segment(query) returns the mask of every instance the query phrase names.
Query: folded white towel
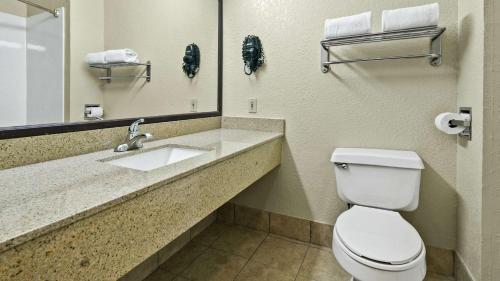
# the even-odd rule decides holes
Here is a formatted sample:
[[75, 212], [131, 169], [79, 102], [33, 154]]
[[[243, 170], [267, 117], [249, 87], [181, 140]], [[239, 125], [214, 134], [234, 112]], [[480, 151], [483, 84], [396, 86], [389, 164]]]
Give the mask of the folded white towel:
[[97, 52], [93, 53], [89, 53], [86, 58], [86, 60], [89, 65], [96, 64], [105, 64], [106, 62], [106, 53], [104, 52]]
[[382, 16], [382, 28], [384, 32], [391, 31], [414, 28], [430, 26], [437, 26], [439, 23], [439, 4], [437, 3], [432, 4], [414, 7], [398, 9], [394, 10], [384, 10]]
[[130, 49], [121, 49], [119, 50], [109, 50], [105, 52], [106, 54], [106, 59], [107, 63], [126, 63], [139, 62], [138, 55], [136, 52]]
[[324, 34], [326, 39], [330, 39], [338, 37], [353, 35], [364, 34], [370, 33], [372, 29], [371, 24], [371, 12], [367, 12], [359, 14], [345, 17], [325, 20], [325, 27]]

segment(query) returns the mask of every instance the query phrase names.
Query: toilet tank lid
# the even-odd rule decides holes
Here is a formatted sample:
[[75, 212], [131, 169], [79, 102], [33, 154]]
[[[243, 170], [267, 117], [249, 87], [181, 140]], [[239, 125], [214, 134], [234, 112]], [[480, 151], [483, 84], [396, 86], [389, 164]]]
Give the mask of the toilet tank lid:
[[411, 151], [388, 150], [378, 149], [348, 148], [338, 148], [332, 153], [331, 162], [338, 163], [368, 165], [392, 167], [412, 169], [424, 169], [424, 165], [422, 159], [415, 152]]

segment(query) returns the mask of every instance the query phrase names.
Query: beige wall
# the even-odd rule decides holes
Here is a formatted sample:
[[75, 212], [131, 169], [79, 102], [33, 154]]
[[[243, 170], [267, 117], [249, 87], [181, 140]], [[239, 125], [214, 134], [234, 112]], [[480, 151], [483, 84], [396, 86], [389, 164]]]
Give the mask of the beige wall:
[[482, 263], [481, 280], [487, 281], [500, 280], [500, 225], [498, 221], [500, 210], [500, 115], [500, 99], [498, 95], [498, 90], [500, 86], [500, 6], [497, 0], [485, 0], [485, 68], [484, 107], [484, 138], [483, 179], [483, 224]]
[[[186, 1], [162, 0], [149, 0], [145, 1], [131, 0], [72, 0], [72, 8], [73, 24], [72, 28], [71, 121], [81, 121], [83, 117], [83, 106], [87, 103], [98, 103], [104, 106], [106, 119], [175, 114], [190, 112], [190, 99], [198, 99], [198, 112], [217, 111], [218, 0], [190, 0]], [[144, 79], [136, 80], [114, 80], [111, 85], [96, 78], [105, 75], [105, 71], [89, 69], [84, 60], [87, 53], [111, 49], [131, 48], [138, 52], [142, 61], [152, 60], [152, 82], [146, 83]], [[194, 79], [188, 79], [181, 69], [185, 48], [189, 43], [197, 43], [201, 50], [201, 70]], [[144, 67], [113, 71], [114, 76], [134, 74], [140, 74]]]
[[[68, 47], [66, 51], [66, 121], [83, 121], [83, 104], [102, 104], [105, 108], [105, 119], [112, 119], [128, 117], [176, 114], [190, 112], [190, 99], [198, 99], [198, 112], [217, 111], [218, 41], [218, 0], [188, 0], [184, 1], [164, 0], [150, 0], [144, 1], [130, 0], [34, 0], [32, 1], [52, 8], [66, 6], [67, 28], [66, 40]], [[90, 69], [85, 62], [86, 53], [115, 48], [133, 48], [141, 55], [142, 60], [151, 60], [153, 64], [152, 83], [146, 83], [142, 80], [116, 80], [110, 84], [96, 79], [106, 73], [102, 70]], [[201, 50], [201, 70], [194, 79], [188, 79], [182, 71], [182, 59], [187, 45], [194, 42], [198, 44]], [[25, 16], [40, 11], [13, 0], [1, 0], [0, 10]], [[71, 2], [71, 14], [68, 10]], [[121, 75], [118, 70], [114, 75]], [[131, 68], [125, 71], [130, 74]]]
[[473, 106], [473, 138], [471, 142], [460, 141], [457, 147], [457, 186], [458, 200], [457, 223], [457, 253], [464, 262], [473, 277], [477, 280], [481, 280], [481, 220], [482, 198], [483, 147], [483, 88], [484, 46], [484, 10], [483, 1], [460, 0], [458, 12], [459, 40], [460, 49], [459, 56], [458, 89], [458, 106]]
[[104, 91], [102, 87], [102, 82], [96, 78], [100, 73], [97, 71], [89, 68], [85, 61], [86, 54], [93, 51], [104, 50], [104, 9], [103, 0], [71, 0], [71, 23], [70, 27], [71, 39], [70, 47], [71, 51], [70, 82], [70, 121], [82, 121], [84, 104], [103, 104], [103, 97]]
[[27, 15], [27, 9], [26, 5], [16, 0], [3, 0], [1, 1], [0, 2], [0, 12], [8, 13], [11, 14], [19, 16], [26, 17]]
[[[185, 113], [190, 112], [190, 99], [198, 98], [198, 112], [217, 111], [218, 5], [218, 0], [149, 0], [145, 1], [129, 0], [106, 0], [104, 5], [105, 9], [105, 49], [112, 49], [131, 48], [138, 52], [143, 60], [151, 60], [153, 67], [152, 79], [151, 83], [145, 83], [143, 79], [135, 82], [129, 81], [115, 81], [105, 87], [104, 100], [107, 118], [120, 118], [134, 116], [146, 116]], [[181, 68], [186, 45], [196, 43], [201, 49], [201, 69], [197, 76], [191, 80], [183, 72]]]
[[[283, 0], [279, 1], [263, 0], [257, 1], [232, 0], [224, 2], [224, 116], [282, 117], [287, 121], [286, 140], [281, 168], [255, 185], [247, 192], [235, 200], [239, 204], [324, 223], [332, 224], [346, 206], [337, 196], [333, 166], [328, 160], [335, 147], [367, 147], [414, 150], [424, 159], [426, 168], [423, 174], [419, 209], [405, 216], [419, 231], [428, 245], [451, 249], [455, 248], [456, 226], [456, 137], [444, 135], [434, 128], [433, 121], [439, 112], [456, 111], [457, 73], [457, 2], [453, 0], [441, 1], [441, 24], [448, 28], [444, 36], [444, 62], [440, 68], [431, 67], [426, 60], [381, 62], [333, 66], [333, 72], [326, 74], [320, 72], [320, 44], [325, 19], [349, 15], [369, 10], [373, 11], [375, 30], [379, 30], [381, 10], [429, 3], [434, 1], [365, 0], [345, 2], [340, 0]], [[248, 33], [258, 35], [262, 39], [266, 57], [266, 66], [255, 75], [249, 77], [243, 74], [241, 56], [241, 42]], [[424, 40], [414, 45], [410, 42], [382, 45], [358, 46], [347, 49], [352, 56], [392, 55], [398, 52], [428, 51], [428, 41]], [[258, 98], [258, 114], [247, 114], [248, 98]]]
[[498, 145], [500, 138], [500, 101], [497, 90], [500, 85], [499, 75], [500, 69], [500, 51], [498, 50], [500, 34], [500, 6], [493, 0], [472, 1], [459, 1], [460, 52], [459, 89], [458, 106], [473, 106], [473, 133], [474, 140], [469, 143], [459, 143], [457, 159], [457, 190], [459, 195], [458, 210], [457, 254], [474, 280], [492, 281], [500, 279], [500, 227], [498, 223], [500, 191], [500, 149]]

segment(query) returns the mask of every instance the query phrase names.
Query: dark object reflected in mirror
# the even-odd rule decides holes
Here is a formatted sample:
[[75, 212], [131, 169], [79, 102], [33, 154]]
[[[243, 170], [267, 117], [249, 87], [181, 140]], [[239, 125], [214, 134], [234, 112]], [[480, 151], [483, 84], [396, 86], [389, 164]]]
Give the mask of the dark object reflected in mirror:
[[[7, 23], [0, 26], [0, 42], [9, 42], [0, 53], [0, 59], [7, 65], [17, 65], [0, 78], [0, 92], [3, 98], [0, 108], [0, 139], [4, 139], [126, 126], [143, 117], [146, 123], [154, 123], [222, 116], [222, 0], [193, 0], [189, 1], [169, 0], [156, 1], [120, 0], [75, 1], [65, 0], [39, 0], [35, 2], [48, 9], [32, 7], [16, 0], [10, 0], [0, 5], [0, 21]], [[195, 41], [197, 47], [192, 45], [185, 59], [185, 71], [179, 71], [179, 58], [186, 53], [186, 42]], [[146, 78], [150, 76], [145, 66], [150, 60], [154, 65], [155, 78], [148, 83]], [[96, 64], [113, 66], [112, 83], [108, 83], [111, 78], [111, 71], [90, 67]], [[198, 102], [197, 112], [191, 112], [191, 102], [195, 98]], [[200, 49], [204, 50], [203, 65], [204, 71], [200, 71]], [[89, 109], [87, 105], [99, 105], [99, 112]], [[193, 17], [189, 22], [185, 21], [184, 14], [189, 14]], [[90, 54], [101, 54], [93, 57], [94, 63], [88, 59]], [[88, 11], [93, 11], [93, 19], [88, 19]], [[58, 10], [58, 18], [49, 12]], [[196, 84], [185, 76], [191, 77], [196, 77]], [[140, 17], [130, 15], [148, 15]], [[148, 26], [146, 32], [142, 26]]]
[[182, 68], [185, 74], [190, 78], [194, 78], [198, 72], [200, 68], [200, 50], [198, 46], [194, 43], [189, 45], [186, 48], [185, 55], [183, 58], [183, 63], [184, 61]]
[[262, 66], [265, 62], [265, 58], [263, 49], [261, 41], [259, 37], [252, 35], [248, 35], [244, 40], [242, 50], [242, 55], [244, 63], [244, 70], [245, 74], [250, 75], [258, 70], [258, 68]]

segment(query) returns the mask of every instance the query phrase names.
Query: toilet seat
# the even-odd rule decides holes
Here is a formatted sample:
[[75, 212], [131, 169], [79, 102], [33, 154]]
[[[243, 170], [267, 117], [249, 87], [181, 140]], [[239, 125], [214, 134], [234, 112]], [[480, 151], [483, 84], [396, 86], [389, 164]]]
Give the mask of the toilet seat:
[[332, 248], [336, 259], [343, 269], [351, 274], [356, 280], [371, 281], [422, 281], [426, 275], [426, 263], [425, 258], [426, 252], [424, 247], [419, 256], [414, 260], [404, 265], [391, 265], [372, 261], [356, 255], [349, 250], [340, 240], [336, 231], [334, 231], [333, 243]]
[[357, 261], [370, 266], [384, 270], [405, 270], [405, 268], [412, 266], [412, 262], [420, 256], [425, 249], [422, 241], [417, 231], [405, 220], [401, 216], [398, 212], [360, 206], [354, 206], [354, 207], [340, 215], [335, 225], [334, 234], [339, 241], [346, 249], [346, 254]]

